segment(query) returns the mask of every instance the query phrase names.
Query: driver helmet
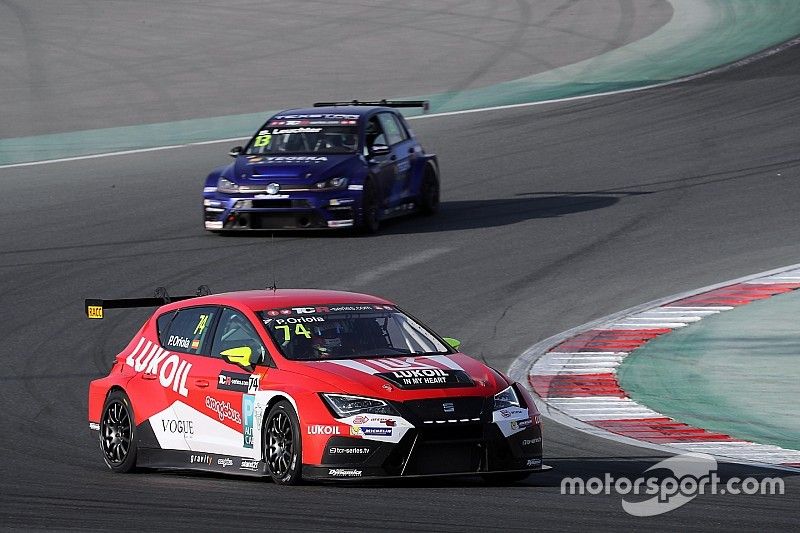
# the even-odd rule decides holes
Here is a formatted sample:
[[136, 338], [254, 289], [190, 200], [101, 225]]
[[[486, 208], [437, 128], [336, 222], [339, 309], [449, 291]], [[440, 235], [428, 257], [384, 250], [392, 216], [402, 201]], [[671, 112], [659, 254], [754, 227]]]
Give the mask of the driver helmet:
[[312, 345], [315, 352], [320, 358], [324, 358], [335, 357], [343, 353], [343, 339], [344, 329], [337, 323], [329, 323], [312, 327]]

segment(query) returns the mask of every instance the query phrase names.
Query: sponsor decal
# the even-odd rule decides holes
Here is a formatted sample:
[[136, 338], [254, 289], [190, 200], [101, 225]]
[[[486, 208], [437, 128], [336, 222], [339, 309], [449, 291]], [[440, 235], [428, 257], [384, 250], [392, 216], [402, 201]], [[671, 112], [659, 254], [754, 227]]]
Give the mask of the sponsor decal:
[[245, 459], [241, 459], [239, 469], [242, 470], [257, 471], [259, 468], [259, 461], [255, 460]]
[[[390, 372], [377, 373], [376, 375], [386, 380], [403, 389], [441, 388], [454, 387], [465, 387], [472, 386], [473, 382], [463, 370], [442, 369], [429, 367], [424, 368], [397, 370]], [[383, 366], [380, 361], [373, 361], [373, 363]]]
[[543, 442], [541, 437], [538, 438], [530, 439], [524, 439], [522, 442], [522, 446], [527, 446]]
[[189, 396], [186, 386], [186, 381], [192, 365], [178, 356], [162, 348], [156, 344], [142, 337], [136, 347], [126, 358], [126, 365], [132, 368], [136, 371], [157, 376], [162, 387], [169, 389], [185, 397]]
[[103, 319], [103, 306], [87, 306], [87, 314], [88, 318], [93, 319]]
[[217, 389], [227, 390], [241, 392], [245, 393], [249, 392], [250, 386], [250, 374], [232, 372], [228, 371], [221, 371], [218, 376]]
[[447, 402], [443, 403], [443, 411], [446, 413], [453, 413], [455, 410], [454, 404], [451, 402]]
[[162, 430], [164, 432], [168, 432], [174, 434], [178, 433], [183, 435], [186, 437], [192, 437], [194, 433], [193, 430], [193, 420], [171, 420], [161, 420]]
[[373, 306], [364, 304], [365, 305], [336, 305], [328, 307], [329, 312], [340, 312], [363, 311], [370, 311], [374, 310]]
[[329, 469], [328, 475], [338, 477], [360, 477], [362, 474], [362, 470], [352, 469]]
[[212, 465], [212, 456], [205, 454], [191, 454], [189, 462], [192, 464], [203, 464]]
[[510, 422], [510, 426], [512, 430], [523, 429], [532, 425], [534, 423], [530, 419], [526, 418], [521, 420], [515, 420]]
[[352, 424], [357, 425], [362, 425], [369, 422], [369, 417], [364, 415], [358, 415], [353, 419]]
[[351, 426], [350, 429], [350, 435], [353, 436], [361, 436], [361, 427], [359, 426]]
[[322, 131], [322, 127], [297, 127], [293, 128], [283, 128], [285, 129], [278, 128], [274, 128], [271, 133], [274, 134], [282, 134], [305, 133], [318, 133]]
[[394, 430], [390, 427], [360, 427], [360, 431], [362, 435], [383, 436], [391, 436]]
[[526, 463], [526, 466], [536, 466], [541, 464], [541, 459], [528, 459]]
[[217, 413], [220, 421], [224, 421], [225, 419], [229, 419], [233, 422], [238, 424], [242, 423], [241, 413], [231, 406], [230, 402], [217, 400], [218, 399], [206, 395], [205, 402], [206, 407]]
[[243, 431], [243, 444], [245, 448], [253, 449], [253, 434], [254, 418], [255, 396], [248, 394], [242, 396]]
[[328, 158], [324, 156], [269, 156], [265, 158], [265, 163], [295, 162], [323, 162], [328, 160]]
[[340, 429], [338, 426], [324, 425], [309, 425], [307, 429], [309, 435], [340, 435]]
[[275, 120], [310, 119], [327, 119], [350, 120], [357, 120], [360, 116], [356, 114], [326, 113], [317, 113], [311, 114], [305, 113], [303, 114], [289, 114], [277, 115], [272, 119]]
[[100, 427], [99, 423], [91, 422], [89, 424], [89, 429], [92, 430], [99, 431]]
[[200, 339], [193, 339], [190, 347], [192, 350], [196, 350], [199, 348], [200, 344]]
[[369, 454], [371, 450], [366, 447], [341, 447], [333, 446], [328, 449], [329, 454], [336, 455], [353, 455], [351, 454], [362, 455]]
[[217, 464], [225, 468], [233, 465], [233, 460], [228, 457], [224, 457], [226, 458], [221, 458], [217, 460]]

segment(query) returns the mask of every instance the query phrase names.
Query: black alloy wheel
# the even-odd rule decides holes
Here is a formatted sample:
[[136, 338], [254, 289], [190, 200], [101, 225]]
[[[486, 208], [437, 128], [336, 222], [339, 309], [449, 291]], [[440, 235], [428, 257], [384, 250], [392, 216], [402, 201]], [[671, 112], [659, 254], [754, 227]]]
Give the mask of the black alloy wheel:
[[268, 472], [276, 484], [287, 485], [300, 484], [302, 471], [301, 456], [302, 445], [298, 419], [291, 404], [287, 401], [283, 400], [275, 404], [268, 414], [265, 424], [264, 449], [264, 457]]
[[117, 390], [111, 393], [106, 400], [103, 409], [100, 424], [100, 445], [104, 460], [112, 471], [122, 473], [129, 472], [135, 468], [137, 451], [135, 424], [132, 407], [128, 398], [123, 392]]

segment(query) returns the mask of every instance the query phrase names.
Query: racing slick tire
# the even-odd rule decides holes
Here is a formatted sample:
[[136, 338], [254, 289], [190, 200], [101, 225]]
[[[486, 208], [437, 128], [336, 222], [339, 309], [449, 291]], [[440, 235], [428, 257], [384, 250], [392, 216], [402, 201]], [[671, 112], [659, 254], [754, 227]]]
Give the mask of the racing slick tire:
[[300, 430], [298, 418], [291, 404], [284, 399], [275, 404], [269, 412], [265, 421], [263, 443], [265, 460], [267, 472], [276, 484], [283, 485], [296, 485], [302, 483], [302, 434]]
[[379, 192], [373, 181], [369, 180], [364, 185], [362, 199], [360, 229], [362, 233], [369, 234], [375, 234], [379, 231], [380, 225], [380, 201]]
[[419, 204], [420, 208], [420, 212], [424, 215], [433, 215], [438, 211], [440, 200], [440, 189], [438, 177], [435, 170], [428, 164], [425, 170], [421, 187]]
[[481, 475], [485, 483], [492, 485], [503, 485], [520, 482], [528, 478], [531, 474], [531, 472], [501, 472], [497, 473], [490, 473]]
[[127, 395], [119, 390], [114, 390], [108, 396], [103, 407], [100, 423], [100, 446], [104, 461], [111, 470], [118, 473], [126, 473], [134, 470], [136, 465], [137, 447], [136, 427], [133, 408]]

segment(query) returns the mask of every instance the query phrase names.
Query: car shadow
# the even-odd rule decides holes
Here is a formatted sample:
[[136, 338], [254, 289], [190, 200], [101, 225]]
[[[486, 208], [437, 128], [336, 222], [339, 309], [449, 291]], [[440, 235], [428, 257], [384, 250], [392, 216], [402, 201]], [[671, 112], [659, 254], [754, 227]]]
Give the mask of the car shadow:
[[443, 201], [437, 214], [429, 217], [420, 216], [397, 218], [385, 222], [381, 232], [396, 234], [440, 232], [466, 230], [510, 225], [534, 219], [551, 218], [611, 207], [620, 201], [621, 194], [585, 194], [577, 193], [549, 194], [525, 193], [513, 198], [478, 200], [465, 200]]
[[[350, 479], [304, 482], [306, 488], [330, 486], [342, 491], [348, 488], [353, 490], [376, 487], [405, 489], [424, 488], [461, 488], [512, 487], [521, 489], [528, 488], [561, 488], [567, 482], [581, 480], [585, 483], [594, 479], [606, 480], [608, 475], [613, 480], [624, 478], [635, 480], [642, 477], [663, 480], [672, 474], [669, 470], [662, 468], [646, 471], [670, 455], [609, 457], [545, 458], [544, 462], [550, 469], [530, 474], [529, 478], [516, 482], [487, 482], [478, 475], [442, 477], [391, 478], [368, 480]], [[716, 471], [720, 483], [726, 483], [732, 479], [753, 478], [759, 480], [766, 478], [792, 478], [800, 474], [750, 465], [720, 462]], [[157, 472], [168, 477], [223, 480], [235, 483], [264, 483], [269, 478], [231, 476], [226, 474], [183, 470], [156, 470], [148, 470], [152, 474]]]

